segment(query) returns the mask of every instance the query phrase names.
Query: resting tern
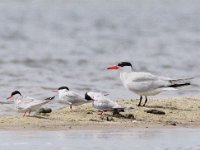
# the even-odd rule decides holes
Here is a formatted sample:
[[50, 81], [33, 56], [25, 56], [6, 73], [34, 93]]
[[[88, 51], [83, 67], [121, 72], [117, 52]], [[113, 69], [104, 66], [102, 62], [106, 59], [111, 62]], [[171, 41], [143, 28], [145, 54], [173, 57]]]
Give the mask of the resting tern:
[[[145, 103], [142, 105], [145, 106], [147, 102], [147, 96], [151, 96], [156, 95], [163, 91], [170, 90], [175, 90], [179, 87], [190, 85], [190, 79], [192, 79], [193, 78], [184, 79], [180, 79], [174, 80], [170, 78], [167, 77], [157, 76], [147, 72], [138, 72], [134, 71], [132, 64], [129, 62], [121, 62], [116, 65], [111, 66], [106, 69], [111, 70], [120, 70], [120, 78], [124, 86], [124, 87], [137, 94], [140, 95], [140, 100], [138, 106], [141, 106], [141, 104], [143, 96], [145, 96]], [[130, 70], [129, 71], [125, 70], [125, 68]]]
[[19, 113], [20, 112], [24, 113], [23, 117], [24, 116], [25, 116], [27, 111], [28, 113], [29, 111], [29, 116], [31, 112], [35, 112], [35, 111], [39, 110], [40, 107], [45, 104], [49, 102], [53, 99], [55, 98], [55, 96], [46, 98], [47, 99], [42, 100], [38, 100], [30, 97], [22, 96], [22, 94], [18, 91], [13, 91], [9, 97], [6, 98], [9, 100], [14, 100], [15, 106], [15, 107]]
[[85, 99], [90, 100], [94, 101], [93, 102], [93, 107], [99, 110], [100, 112], [101, 110], [101, 114], [105, 111], [114, 111], [112, 110], [124, 111], [125, 107], [124, 107], [120, 105], [116, 102], [109, 99], [108, 97], [101, 93], [95, 92], [86, 92], [85, 95]]
[[74, 91], [70, 91], [68, 87], [66, 86], [61, 86], [63, 87], [59, 87], [57, 91], [58, 91], [59, 100], [58, 101], [59, 103], [64, 104], [70, 105], [70, 109], [72, 109], [72, 106], [76, 106], [81, 105], [89, 102], [81, 96], [75, 92]]

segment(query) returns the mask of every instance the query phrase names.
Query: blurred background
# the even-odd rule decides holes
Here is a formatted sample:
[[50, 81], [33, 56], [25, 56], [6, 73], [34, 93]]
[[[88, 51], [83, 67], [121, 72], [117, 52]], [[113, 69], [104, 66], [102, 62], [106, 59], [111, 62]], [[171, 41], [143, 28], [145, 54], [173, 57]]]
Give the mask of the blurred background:
[[[109, 93], [112, 99], [138, 98], [138, 96], [125, 89], [120, 81], [118, 72], [105, 70], [107, 66], [115, 64], [121, 61], [130, 61], [138, 71], [148, 71], [159, 75], [171, 77], [175, 79], [199, 75], [200, 53], [200, 0], [134, 0], [14, 0], [10, 1], [6, 0], [0, 0], [0, 67], [0, 97], [3, 101], [14, 90], [19, 90], [22, 94], [38, 98], [42, 98], [54, 95], [51, 90], [64, 85], [68, 86], [69, 88], [82, 94], [89, 90], [98, 91]], [[180, 91], [163, 93], [155, 97], [186, 96], [192, 96], [199, 95], [199, 88], [200, 80], [196, 79], [194, 81], [195, 86], [186, 88]]]

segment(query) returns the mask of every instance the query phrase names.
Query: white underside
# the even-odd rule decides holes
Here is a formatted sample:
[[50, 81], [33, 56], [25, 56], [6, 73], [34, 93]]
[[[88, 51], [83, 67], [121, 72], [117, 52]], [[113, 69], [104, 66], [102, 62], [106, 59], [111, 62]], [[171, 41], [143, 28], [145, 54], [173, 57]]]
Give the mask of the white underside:
[[124, 87], [137, 94], [141, 96], [151, 96], [159, 94], [160, 92], [172, 90], [177, 90], [177, 89], [170, 87], [166, 87], [169, 86], [169, 78], [152, 75], [153, 74], [142, 72], [131, 72], [129, 73], [125, 72], [121, 72], [120, 75], [120, 79], [121, 79], [124, 86]]
[[89, 102], [86, 100], [81, 96], [75, 92], [73, 91], [64, 90], [60, 90], [59, 93], [59, 98], [58, 102], [61, 104], [69, 105], [78, 106], [84, 104]]
[[104, 111], [112, 111], [114, 109], [119, 108], [123, 108], [122, 106], [117, 103], [118, 102], [113, 101], [103, 94], [98, 92], [88, 92], [88, 96], [89, 94], [92, 98], [93, 96], [94, 101], [93, 102], [93, 107], [99, 110]]
[[41, 107], [42, 106], [51, 101], [49, 100], [39, 100], [29, 97], [19, 97], [13, 101], [15, 101], [15, 107], [17, 111], [22, 113], [30, 111], [30, 112], [34, 112], [40, 109]]

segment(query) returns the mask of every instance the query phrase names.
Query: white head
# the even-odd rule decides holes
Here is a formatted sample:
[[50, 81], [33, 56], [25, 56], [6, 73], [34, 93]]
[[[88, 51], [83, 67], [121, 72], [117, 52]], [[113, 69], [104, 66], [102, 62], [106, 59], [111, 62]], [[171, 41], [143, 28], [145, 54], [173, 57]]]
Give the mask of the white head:
[[65, 97], [65, 93], [70, 90], [69, 89], [67, 86], [62, 86], [57, 89], [59, 98], [61, 99], [64, 95]]
[[13, 91], [9, 97], [7, 97], [8, 100], [12, 100], [17, 99], [20, 97], [22, 97], [21, 93], [20, 92], [16, 90], [17, 91]]
[[97, 101], [99, 98], [105, 96], [101, 93], [97, 92], [86, 92], [85, 97], [86, 100], [90, 100]]

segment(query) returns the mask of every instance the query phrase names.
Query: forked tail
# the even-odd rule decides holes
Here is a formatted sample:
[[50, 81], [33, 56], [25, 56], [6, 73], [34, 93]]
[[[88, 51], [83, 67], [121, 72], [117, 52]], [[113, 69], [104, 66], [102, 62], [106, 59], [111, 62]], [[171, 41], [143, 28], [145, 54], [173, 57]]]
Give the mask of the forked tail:
[[193, 78], [186, 78], [188, 79], [183, 79], [173, 80], [169, 80], [170, 84], [168, 87], [171, 87], [176, 88], [186, 86], [191, 85], [191, 81], [189, 81]]

